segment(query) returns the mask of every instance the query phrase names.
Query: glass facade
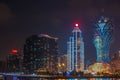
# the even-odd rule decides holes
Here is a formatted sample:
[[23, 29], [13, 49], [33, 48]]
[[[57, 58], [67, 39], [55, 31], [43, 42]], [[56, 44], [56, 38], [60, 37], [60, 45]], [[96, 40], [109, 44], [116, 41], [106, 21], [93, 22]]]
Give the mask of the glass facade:
[[69, 38], [69, 41], [67, 43], [67, 67], [68, 71], [83, 71], [84, 69], [84, 44], [82, 36], [82, 33], [78, 26], [75, 26], [72, 32], [73, 34], [73, 36]]
[[57, 40], [59, 39], [52, 37], [51, 37], [45, 34], [40, 34], [42, 35], [34, 35], [26, 39], [26, 42], [24, 46], [24, 63], [25, 71], [29, 73], [39, 72], [41, 70], [49, 71], [50, 72], [54, 72], [58, 70], [56, 70], [57, 68], [57, 61], [58, 49]]

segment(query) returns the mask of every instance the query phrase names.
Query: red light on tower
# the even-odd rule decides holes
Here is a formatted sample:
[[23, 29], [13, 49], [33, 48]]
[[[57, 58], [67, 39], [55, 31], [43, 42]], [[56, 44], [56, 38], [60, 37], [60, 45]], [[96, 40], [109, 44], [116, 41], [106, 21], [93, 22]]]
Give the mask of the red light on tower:
[[76, 27], [80, 26], [76, 23], [75, 26]]
[[18, 50], [17, 49], [13, 49], [10, 51], [14, 54], [17, 54], [18, 52]]

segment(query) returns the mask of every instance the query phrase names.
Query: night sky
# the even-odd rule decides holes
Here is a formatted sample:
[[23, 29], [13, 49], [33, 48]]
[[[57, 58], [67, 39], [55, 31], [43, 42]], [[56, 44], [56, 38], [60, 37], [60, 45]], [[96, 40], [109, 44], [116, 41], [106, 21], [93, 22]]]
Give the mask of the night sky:
[[41, 33], [45, 34], [49, 34], [51, 36], [60, 38], [59, 39], [59, 49], [60, 53], [66, 54], [66, 47], [68, 39], [72, 34], [73, 27], [76, 22], [80, 24], [80, 29], [82, 30], [82, 34], [84, 39], [85, 47], [85, 57], [86, 61], [91, 61], [95, 60], [96, 56], [95, 48], [93, 44], [93, 38], [94, 30], [95, 26], [94, 25], [97, 19], [98, 19], [102, 16], [105, 16], [111, 18], [115, 27], [114, 34], [114, 40], [111, 47], [110, 52], [112, 54], [116, 53], [120, 48], [120, 42], [119, 44], [120, 38], [119, 36], [120, 32], [120, 0], [4, 0], [2, 1], [0, 0], [0, 48], [0, 60], [5, 60], [6, 56], [10, 51], [12, 49], [18, 49], [20, 53], [23, 53], [23, 46], [25, 42], [26, 38], [34, 34], [41, 34]]

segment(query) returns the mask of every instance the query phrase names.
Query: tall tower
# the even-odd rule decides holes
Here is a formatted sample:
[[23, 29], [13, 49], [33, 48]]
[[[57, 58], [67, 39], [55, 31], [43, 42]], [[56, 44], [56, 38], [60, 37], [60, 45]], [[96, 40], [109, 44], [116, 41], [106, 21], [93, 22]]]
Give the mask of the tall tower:
[[72, 32], [73, 34], [69, 39], [69, 41], [67, 43], [67, 65], [68, 67], [67, 66], [68, 71], [83, 71], [84, 69], [84, 44], [82, 35], [82, 31], [79, 29], [78, 24], [75, 24], [75, 26]]
[[94, 44], [96, 49], [97, 57], [97, 62], [109, 62], [110, 60], [109, 54], [110, 48], [111, 42], [112, 44], [113, 36], [113, 26], [111, 20], [109, 18], [105, 17], [102, 16], [98, 22], [96, 24], [96, 28], [94, 36]]

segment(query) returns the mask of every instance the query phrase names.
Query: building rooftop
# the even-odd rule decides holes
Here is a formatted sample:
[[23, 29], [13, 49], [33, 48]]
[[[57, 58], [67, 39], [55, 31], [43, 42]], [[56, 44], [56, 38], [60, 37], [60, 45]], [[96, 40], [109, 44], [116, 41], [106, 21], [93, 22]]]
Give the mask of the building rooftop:
[[58, 40], [58, 38], [49, 36], [50, 35], [45, 34], [41, 34], [37, 36], [40, 37], [44, 37], [53, 39]]

